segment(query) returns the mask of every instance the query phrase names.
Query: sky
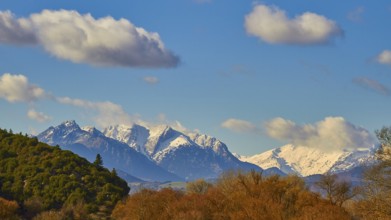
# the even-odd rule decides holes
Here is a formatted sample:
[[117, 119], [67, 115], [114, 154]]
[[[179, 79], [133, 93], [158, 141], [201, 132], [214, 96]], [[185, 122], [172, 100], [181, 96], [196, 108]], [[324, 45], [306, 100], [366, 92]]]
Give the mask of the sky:
[[374, 130], [390, 125], [391, 107], [391, 3], [385, 0], [371, 1], [325, 1], [303, 0], [289, 1], [185, 0], [101, 1], [79, 0], [46, 0], [28, 1], [15, 0], [0, 2], [0, 127], [35, 135], [66, 120], [75, 120], [80, 126], [91, 125], [101, 129], [109, 125], [138, 123], [148, 126], [167, 124], [183, 132], [199, 132], [213, 136], [224, 142], [232, 152], [247, 155], [255, 154], [290, 143], [326, 149], [358, 149], [375, 143]]

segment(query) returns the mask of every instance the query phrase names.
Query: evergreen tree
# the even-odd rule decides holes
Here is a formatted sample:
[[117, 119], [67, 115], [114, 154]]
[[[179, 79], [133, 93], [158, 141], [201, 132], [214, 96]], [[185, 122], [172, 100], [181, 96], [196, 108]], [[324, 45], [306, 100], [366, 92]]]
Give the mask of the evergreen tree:
[[95, 165], [101, 167], [103, 166], [103, 160], [100, 154], [97, 154], [96, 157], [95, 161], [92, 163]]
[[113, 168], [111, 172], [112, 175], [114, 176], [118, 176], [117, 172], [115, 168]]

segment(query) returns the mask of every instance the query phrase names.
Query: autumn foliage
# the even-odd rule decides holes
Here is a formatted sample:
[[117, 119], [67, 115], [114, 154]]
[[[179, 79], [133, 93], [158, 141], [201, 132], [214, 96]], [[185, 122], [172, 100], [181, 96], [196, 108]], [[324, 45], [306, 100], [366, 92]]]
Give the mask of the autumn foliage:
[[0, 197], [0, 219], [18, 219], [17, 216], [17, 211], [19, 207], [19, 205], [14, 201], [10, 201]]
[[351, 219], [348, 213], [341, 207], [333, 204], [307, 189], [302, 179], [294, 176], [282, 177], [277, 176], [265, 177], [260, 173], [255, 172], [245, 173], [228, 173], [224, 175], [213, 185], [207, 184], [203, 181], [192, 182], [190, 189], [203, 189], [190, 192], [180, 192], [170, 189], [165, 189], [158, 191], [145, 189], [135, 194], [128, 197], [126, 201], [119, 203], [115, 208], [112, 214], [112, 218], [120, 220], [125, 219], [236, 219], [273, 220], [298, 219], [302, 220], [319, 219]]

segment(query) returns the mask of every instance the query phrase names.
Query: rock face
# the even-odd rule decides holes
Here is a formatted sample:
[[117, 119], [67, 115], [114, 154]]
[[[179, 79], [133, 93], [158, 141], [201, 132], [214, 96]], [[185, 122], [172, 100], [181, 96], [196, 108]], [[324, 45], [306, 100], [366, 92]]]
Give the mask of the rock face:
[[358, 167], [365, 163], [372, 163], [375, 159], [374, 155], [377, 148], [373, 147], [365, 148], [352, 151], [345, 151], [343, 150], [326, 152], [315, 148], [289, 145], [284, 145], [286, 146], [267, 151], [263, 153], [247, 157], [238, 155], [238, 158], [243, 161], [249, 162], [257, 165], [264, 169], [272, 168], [275, 167], [287, 174], [297, 174], [301, 176], [308, 176], [318, 174], [323, 174], [328, 172], [335, 173], [345, 172], [356, 167]]

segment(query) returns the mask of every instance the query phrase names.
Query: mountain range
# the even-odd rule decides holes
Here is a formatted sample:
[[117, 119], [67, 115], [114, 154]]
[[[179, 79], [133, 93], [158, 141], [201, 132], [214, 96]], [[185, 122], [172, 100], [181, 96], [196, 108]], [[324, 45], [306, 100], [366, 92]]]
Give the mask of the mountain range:
[[362, 148], [353, 150], [335, 150], [329, 151], [323, 150], [313, 147], [295, 146], [290, 144], [267, 151], [263, 153], [251, 156], [246, 156], [236, 155], [240, 160], [255, 164], [264, 169], [266, 169], [274, 167], [279, 169], [286, 174], [296, 174], [304, 177], [317, 174], [332, 173], [338, 173], [345, 172], [357, 167], [373, 163], [376, 159], [375, 157], [376, 147], [374, 146], [366, 148]]
[[187, 135], [175, 130], [168, 126], [154, 126], [149, 128], [135, 124], [131, 126], [118, 125], [105, 128], [102, 132], [93, 127], [81, 127], [74, 121], [67, 121], [57, 126], [49, 128], [37, 136], [40, 141], [53, 145], [59, 145], [62, 149], [70, 150], [91, 161], [93, 161], [98, 153], [102, 156], [105, 166], [109, 168], [114, 168], [120, 171], [119, 174], [128, 174], [127, 179], [136, 177], [146, 181], [177, 181], [192, 180], [200, 178], [211, 179], [217, 178], [223, 172], [229, 170], [242, 170], [247, 171], [252, 170], [261, 171], [261, 168], [253, 164], [241, 161], [230, 152], [225, 144], [215, 138], [206, 135], [196, 134], [191, 134]]
[[174, 174], [167, 171], [149, 160], [149, 159], [124, 143], [107, 137], [102, 133], [93, 127], [85, 127], [81, 128], [75, 121], [67, 121], [57, 126], [49, 128], [37, 136], [40, 141], [52, 145], [59, 145], [63, 149], [69, 150], [85, 158], [90, 161], [94, 161], [97, 154], [102, 156], [105, 166], [109, 168], [114, 168], [120, 171], [125, 172], [131, 175], [126, 179], [137, 177], [149, 181], [155, 181], [182, 180], [181, 178]]
[[101, 131], [92, 126], [81, 127], [74, 121], [67, 121], [55, 127], [50, 127], [36, 137], [41, 141], [53, 145], [59, 145], [62, 149], [70, 150], [93, 162], [97, 154], [101, 155], [106, 167], [116, 169], [119, 175], [130, 182], [153, 181], [191, 181], [199, 178], [210, 179], [216, 179], [222, 172], [230, 170], [242, 170], [247, 171], [251, 170], [262, 171], [265, 175], [276, 174], [280, 175], [293, 174], [305, 177], [329, 172], [334, 173], [346, 172], [366, 164], [374, 162], [376, 149], [374, 146], [355, 150], [339, 150], [327, 151], [312, 147], [287, 145], [267, 151], [263, 153], [251, 156], [243, 156], [231, 153], [226, 145], [222, 141], [207, 135], [195, 133], [184, 133], [165, 125], [149, 126], [149, 127], [136, 124], [130, 126], [122, 125], [109, 126]]

